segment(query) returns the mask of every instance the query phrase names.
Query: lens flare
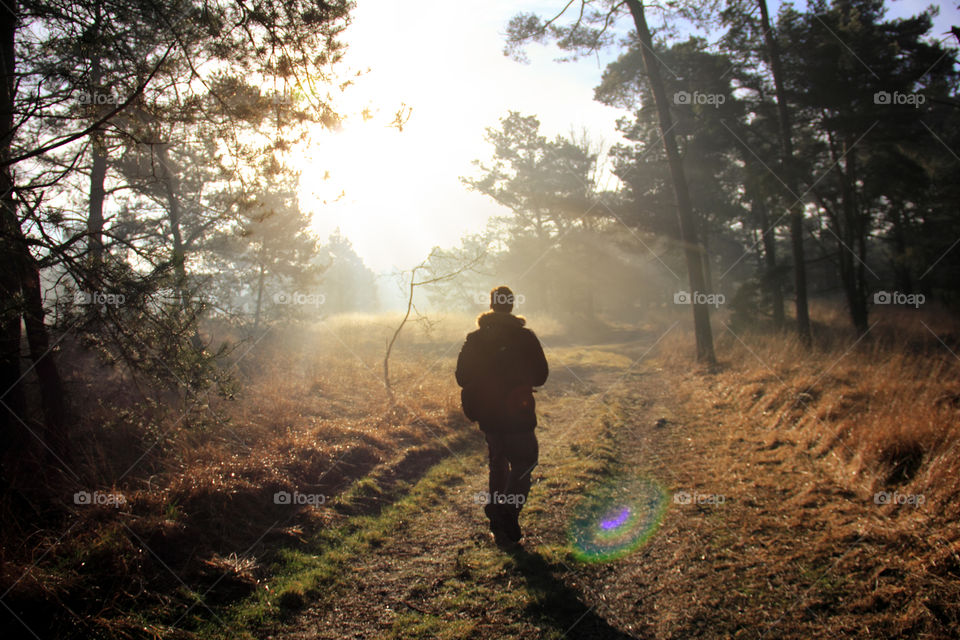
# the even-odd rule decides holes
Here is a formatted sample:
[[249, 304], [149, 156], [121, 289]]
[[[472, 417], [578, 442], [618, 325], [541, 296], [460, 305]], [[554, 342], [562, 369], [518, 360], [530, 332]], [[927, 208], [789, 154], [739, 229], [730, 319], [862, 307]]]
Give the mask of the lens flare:
[[575, 557], [583, 562], [606, 562], [620, 558], [636, 550], [653, 534], [666, 511], [668, 500], [667, 493], [654, 481], [644, 478], [620, 479], [599, 489], [580, 504], [567, 534]]
[[623, 509], [619, 515], [615, 518], [610, 520], [605, 520], [600, 523], [600, 527], [605, 530], [608, 530], [616, 528], [623, 524], [630, 515], [630, 509], [628, 507]]

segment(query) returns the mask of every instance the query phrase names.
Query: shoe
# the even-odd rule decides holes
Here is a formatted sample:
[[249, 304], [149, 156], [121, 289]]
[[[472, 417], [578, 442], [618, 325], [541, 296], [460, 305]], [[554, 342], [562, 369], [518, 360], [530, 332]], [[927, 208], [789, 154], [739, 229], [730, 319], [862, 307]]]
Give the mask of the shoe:
[[515, 541], [508, 536], [504, 529], [491, 534], [494, 542], [497, 547], [504, 550], [512, 550], [520, 548], [519, 542]]
[[510, 548], [515, 546], [517, 540], [511, 535], [512, 531], [510, 527], [510, 516], [501, 508], [501, 505], [491, 504], [484, 505], [484, 511], [489, 521], [489, 525], [490, 531], [496, 545], [502, 548]]
[[504, 517], [503, 523], [506, 533], [510, 540], [516, 543], [520, 541], [523, 535], [518, 520], [520, 511], [512, 506], [506, 506], [503, 513]]

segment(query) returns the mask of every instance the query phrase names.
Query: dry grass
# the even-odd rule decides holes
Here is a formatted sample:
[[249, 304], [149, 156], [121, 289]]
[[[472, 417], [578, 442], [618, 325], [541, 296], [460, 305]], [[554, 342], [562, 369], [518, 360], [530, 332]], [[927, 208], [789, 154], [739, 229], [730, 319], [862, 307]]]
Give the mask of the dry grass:
[[[279, 491], [321, 494], [334, 498], [351, 492], [362, 478], [387, 478], [421, 472], [455, 440], [475, 431], [463, 418], [451, 372], [464, 333], [475, 326], [473, 315], [433, 316], [434, 324], [408, 324], [391, 358], [391, 376], [399, 405], [390, 407], [382, 382], [383, 351], [400, 315], [336, 317], [295, 333], [276, 330], [238, 345], [230, 357], [235, 389], [225, 393], [178, 394], [164, 389], [133, 393], [127, 379], [113, 371], [99, 371], [90, 359], [77, 359], [73, 379], [84, 421], [74, 436], [78, 446], [73, 464], [81, 480], [57, 487], [53, 499], [61, 507], [36, 513], [30, 490], [0, 502], [4, 522], [0, 590], [20, 618], [51, 636], [73, 634], [141, 637], [167, 623], [190, 629], [192, 617], [206, 614], [194, 601], [230, 602], [259, 588], [280, 549], [293, 547], [357, 510], [276, 505], [272, 496]], [[713, 372], [689, 372], [692, 337], [681, 329], [669, 332], [656, 349], [663, 364], [686, 377], [670, 390], [678, 400], [711, 404], [731, 433], [762, 432], [766, 437], [765, 457], [806, 455], [866, 502], [878, 490], [925, 497], [925, 504], [909, 510], [886, 504], [875, 508], [918, 536], [932, 529], [947, 542], [935, 551], [917, 551], [913, 563], [947, 580], [960, 573], [959, 536], [950, 528], [960, 514], [960, 363], [956, 324], [945, 313], [874, 313], [877, 324], [857, 343], [842, 313], [826, 307], [816, 309], [817, 345], [811, 352], [791, 338], [763, 332], [734, 332], [715, 322], [720, 368]], [[636, 328], [613, 328], [596, 338], [610, 345], [583, 355], [556, 321], [537, 317], [533, 326], [551, 352], [555, 386], [587, 369], [618, 371], [629, 364], [620, 342], [653, 344], [676, 317], [651, 317]], [[123, 493], [123, 507], [73, 505], [72, 493], [79, 490]], [[795, 447], [777, 446], [788, 439]]]
[[[78, 406], [84, 419], [73, 438], [79, 445], [71, 464], [79, 479], [47, 490], [46, 497], [28, 496], [31, 503], [59, 503], [60, 507], [41, 518], [9, 497], [2, 504], [5, 519], [0, 590], [21, 619], [42, 635], [142, 635], [141, 617], [170, 624], [187, 614], [177, 627], [190, 627], [191, 616], [205, 613], [202, 605], [191, 608], [199, 595], [207, 602], [227, 601], [250, 593], [267, 573], [279, 547], [296, 545], [340, 518], [336, 509], [275, 504], [275, 492], [321, 495], [332, 501], [361, 479], [386, 468], [395, 477], [426, 471], [425, 461], [447, 454], [447, 446], [472, 432], [462, 414], [450, 371], [465, 331], [461, 325], [449, 329], [450, 344], [438, 340], [440, 325], [427, 332], [420, 325], [407, 326], [391, 361], [398, 406], [389, 405], [382, 381], [383, 338], [392, 330], [392, 317], [338, 318], [293, 333], [273, 329], [259, 339], [237, 344], [226, 367], [234, 376], [230, 392], [172, 393], [168, 390], [142, 389], [138, 395], [124, 378], [87, 358], [79, 359], [71, 377], [85, 381]], [[73, 504], [74, 491], [123, 494], [122, 507]]]
[[[785, 541], [783, 549], [796, 549], [797, 558], [819, 568], [813, 575], [846, 575], [847, 604], [838, 606], [855, 626], [856, 615], [876, 615], [885, 632], [926, 637], [924, 629], [956, 628], [958, 611], [955, 605], [960, 568], [960, 369], [956, 322], [947, 314], [933, 310], [909, 313], [874, 309], [870, 332], [858, 342], [842, 312], [819, 308], [813, 350], [806, 349], [794, 338], [763, 332], [730, 331], [719, 316], [714, 324], [719, 366], [712, 372], [690, 370], [691, 357], [667, 361], [675, 397], [705, 429], [727, 434], [715, 450], [727, 458], [712, 465], [718, 486], [742, 488], [750, 505], [766, 504], [750, 492], [786, 500], [784, 535], [813, 527], [819, 551], [800, 541]], [[689, 353], [693, 341], [690, 331], [667, 336], [661, 353]], [[844, 548], [851, 553], [835, 566], [831, 559]], [[784, 471], [776, 480], [762, 478], [774, 469]], [[783, 557], [770, 557], [769, 567], [781, 566]]]
[[873, 329], [859, 341], [834, 323], [843, 321], [835, 311], [832, 318], [821, 312], [816, 318], [820, 327], [814, 349], [806, 350], [796, 338], [767, 333], [734, 332], [722, 324], [717, 334], [717, 348], [723, 369], [714, 382], [720, 393], [742, 419], [775, 431], [792, 433], [817, 458], [829, 458], [838, 478], [844, 478], [847, 485], [871, 492], [887, 490], [922, 494], [939, 505], [938, 514], [952, 519], [958, 514], [960, 423], [960, 360], [955, 353], [951, 319], [940, 314], [875, 313]]
[[[646, 432], [640, 459], [654, 462], [661, 475], [685, 490], [727, 495], [726, 506], [668, 520], [647, 554], [623, 583], [656, 586], [631, 595], [641, 604], [640, 619], [651, 620], [657, 637], [724, 636], [746, 629], [772, 637], [955, 637], [960, 621], [960, 525], [957, 521], [957, 413], [958, 367], [955, 322], [941, 313], [888, 313], [874, 309], [869, 336], [858, 342], [842, 312], [818, 307], [813, 351], [791, 338], [765, 331], [731, 331], [723, 314], [713, 317], [718, 366], [710, 369], [693, 365], [693, 334], [687, 325], [689, 311], [662, 318], [664, 329], [679, 320], [680, 327], [666, 333], [653, 359], [657, 373], [636, 391], [663, 417], [664, 427]], [[915, 500], [904, 504], [878, 504], [878, 494]]]

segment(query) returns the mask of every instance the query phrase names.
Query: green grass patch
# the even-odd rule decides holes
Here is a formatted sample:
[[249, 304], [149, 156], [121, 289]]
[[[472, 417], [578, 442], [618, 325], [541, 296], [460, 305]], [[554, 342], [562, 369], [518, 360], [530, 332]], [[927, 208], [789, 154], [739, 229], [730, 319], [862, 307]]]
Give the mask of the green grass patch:
[[[320, 531], [303, 549], [282, 549], [278, 559], [270, 569], [271, 580], [250, 598], [229, 608], [218, 620], [205, 620], [198, 632], [198, 637], [214, 639], [251, 639], [259, 637], [258, 630], [265, 626], [287, 620], [307, 603], [327, 601], [336, 596], [338, 589], [352, 579], [352, 573], [346, 569], [351, 560], [363, 553], [381, 546], [405, 519], [409, 519], [422, 512], [422, 506], [447, 487], [463, 482], [456, 477], [462, 473], [462, 459], [479, 466], [479, 456], [473, 455], [468, 458], [448, 458], [432, 467], [410, 492], [374, 516], [354, 516], [339, 528]], [[368, 477], [359, 481], [343, 495], [346, 502], [378, 492], [378, 487]]]

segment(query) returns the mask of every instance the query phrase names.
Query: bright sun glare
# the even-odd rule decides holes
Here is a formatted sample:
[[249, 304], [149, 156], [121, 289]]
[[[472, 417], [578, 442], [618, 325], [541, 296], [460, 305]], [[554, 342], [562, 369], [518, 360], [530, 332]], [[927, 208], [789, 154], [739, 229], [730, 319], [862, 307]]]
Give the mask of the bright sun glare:
[[[512, 109], [541, 117], [545, 134], [554, 135], [584, 125], [609, 142], [615, 139], [614, 121], [620, 112], [593, 101], [591, 87], [600, 76], [596, 61], [568, 65], [556, 65], [551, 52], [535, 50], [531, 65], [521, 65], [503, 56], [503, 26], [525, 3], [494, 2], [488, 10], [451, 29], [449, 4], [437, 0], [415, 12], [403, 3], [372, 0], [358, 4], [349, 30], [350, 36], [345, 62], [351, 71], [364, 71], [337, 100], [336, 109], [348, 117], [338, 132], [316, 128], [301, 162], [301, 207], [313, 215], [313, 229], [321, 239], [338, 227], [368, 265], [377, 273], [409, 268], [424, 259], [433, 246], [455, 247], [465, 234], [483, 231], [488, 217], [506, 212], [487, 197], [467, 190], [458, 178], [477, 173], [470, 161], [490, 157], [491, 150], [484, 140], [484, 127], [493, 126]], [[412, 108], [401, 132], [391, 125], [396, 112], [405, 104]], [[368, 106], [374, 116], [366, 120], [359, 114]], [[411, 33], [431, 35], [412, 39]]]
[[336, 228], [353, 242], [359, 252], [375, 269], [406, 268], [418, 261], [429, 248], [423, 244], [425, 238], [434, 237], [439, 230], [430, 227], [437, 224], [437, 192], [460, 185], [443, 184], [442, 166], [445, 154], [442, 143], [428, 132], [417, 128], [401, 131], [378, 118], [365, 121], [348, 122], [337, 132], [322, 132], [315, 136], [302, 168], [301, 201], [314, 215], [314, 230], [323, 238]]

